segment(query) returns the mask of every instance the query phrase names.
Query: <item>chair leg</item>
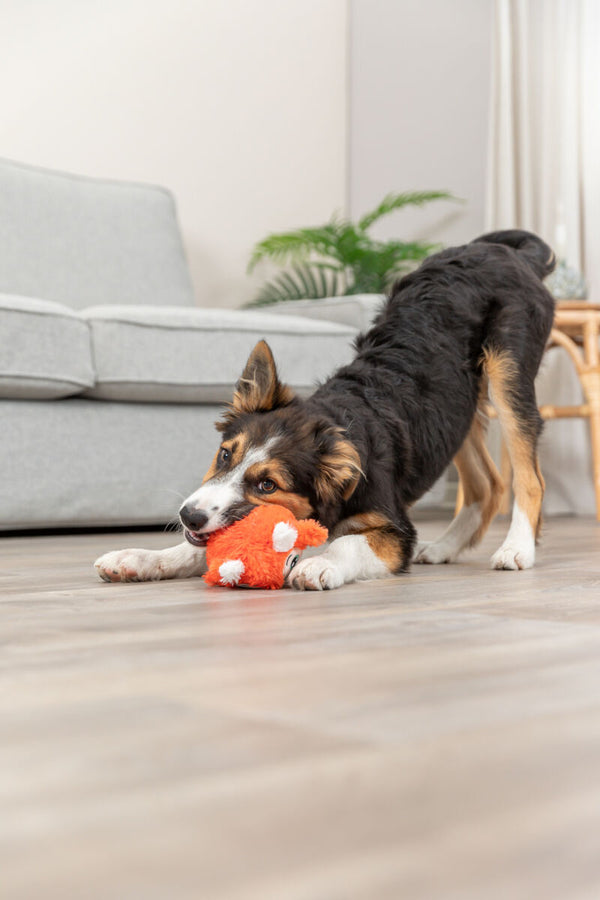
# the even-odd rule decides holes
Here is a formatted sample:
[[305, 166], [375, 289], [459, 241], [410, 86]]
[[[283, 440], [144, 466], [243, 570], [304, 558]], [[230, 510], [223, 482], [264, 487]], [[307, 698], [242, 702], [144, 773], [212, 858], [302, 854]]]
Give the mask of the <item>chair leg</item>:
[[598, 342], [599, 334], [598, 323], [595, 318], [585, 323], [583, 334], [584, 355], [586, 368], [580, 374], [580, 378], [589, 407], [591, 442], [597, 520], [600, 521], [600, 354]]
[[597, 520], [600, 521], [600, 370], [587, 371], [581, 375], [581, 381], [589, 408], [589, 417], [593, 471], [596, 505], [596, 512]]

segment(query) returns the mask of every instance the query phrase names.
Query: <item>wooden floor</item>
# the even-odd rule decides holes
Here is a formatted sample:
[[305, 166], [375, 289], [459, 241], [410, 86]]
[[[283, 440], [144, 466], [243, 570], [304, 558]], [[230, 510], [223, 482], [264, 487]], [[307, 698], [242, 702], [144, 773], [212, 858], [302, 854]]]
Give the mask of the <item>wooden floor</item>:
[[[138, 585], [102, 584], [90, 565], [98, 554], [122, 546], [167, 546], [170, 540], [163, 534], [29, 537], [0, 539], [1, 644], [0, 757], [0, 892], [3, 899], [168, 900], [388, 900], [483, 900], [600, 898], [600, 526], [590, 519], [549, 520], [535, 571], [489, 572], [486, 564], [506, 525], [496, 524], [481, 548], [457, 566], [421, 567], [401, 578], [350, 586], [327, 594], [208, 590], [200, 580]], [[441, 525], [425, 521], [422, 536], [432, 537]]]

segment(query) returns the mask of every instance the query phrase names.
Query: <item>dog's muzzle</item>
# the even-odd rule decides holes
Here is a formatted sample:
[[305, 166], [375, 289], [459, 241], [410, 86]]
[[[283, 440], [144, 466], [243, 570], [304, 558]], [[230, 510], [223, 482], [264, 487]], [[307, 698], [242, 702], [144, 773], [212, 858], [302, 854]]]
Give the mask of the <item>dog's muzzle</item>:
[[178, 513], [184, 527], [184, 537], [190, 544], [200, 547], [205, 547], [209, 536], [208, 532], [201, 531], [208, 521], [208, 515], [202, 510], [191, 509], [187, 506], [183, 506]]

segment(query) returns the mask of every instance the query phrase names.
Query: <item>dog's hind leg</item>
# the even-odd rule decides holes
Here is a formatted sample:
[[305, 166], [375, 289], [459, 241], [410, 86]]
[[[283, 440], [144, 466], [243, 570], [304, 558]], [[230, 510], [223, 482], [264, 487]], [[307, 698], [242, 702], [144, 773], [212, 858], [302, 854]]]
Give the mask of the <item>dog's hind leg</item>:
[[523, 569], [533, 567], [535, 559], [535, 546], [541, 527], [541, 508], [544, 489], [544, 481], [540, 471], [537, 453], [537, 445], [542, 426], [542, 420], [537, 406], [533, 380], [509, 351], [486, 352], [484, 363], [484, 368], [489, 380], [490, 399], [497, 412], [503, 438], [512, 464], [514, 502], [511, 523], [506, 539], [491, 560], [492, 567], [498, 569]]
[[[459, 473], [464, 493], [464, 505], [442, 536], [434, 542], [419, 542], [413, 562], [436, 564], [453, 562], [463, 550], [473, 547], [480, 541], [499, 508], [503, 492], [503, 484], [497, 469], [487, 450], [485, 443], [485, 417], [480, 404], [467, 437], [454, 460]], [[487, 382], [484, 389], [487, 396]], [[482, 390], [482, 401], [485, 394]]]

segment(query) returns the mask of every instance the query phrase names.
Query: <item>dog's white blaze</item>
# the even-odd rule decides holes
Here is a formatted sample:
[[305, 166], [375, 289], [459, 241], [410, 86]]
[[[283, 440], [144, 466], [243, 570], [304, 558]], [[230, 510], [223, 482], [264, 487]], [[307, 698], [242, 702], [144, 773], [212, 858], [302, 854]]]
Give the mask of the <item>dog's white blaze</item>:
[[271, 439], [261, 447], [249, 449], [240, 463], [223, 475], [214, 477], [187, 498], [183, 505], [196, 510], [203, 510], [208, 517], [208, 521], [202, 530], [208, 532], [221, 528], [228, 509], [233, 505], [244, 500], [244, 494], [243, 487], [245, 474], [250, 467], [257, 463], [263, 462], [269, 457], [269, 450], [275, 439]]
[[493, 568], [500, 569], [522, 569], [531, 568], [535, 561], [535, 537], [527, 515], [521, 510], [517, 502], [514, 502], [511, 524], [506, 539], [498, 551], [492, 556], [491, 563]]

